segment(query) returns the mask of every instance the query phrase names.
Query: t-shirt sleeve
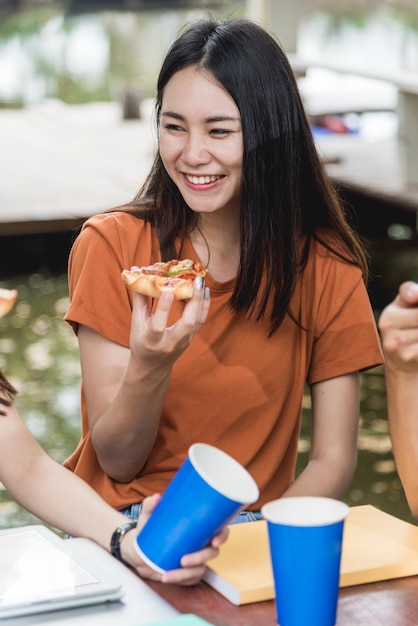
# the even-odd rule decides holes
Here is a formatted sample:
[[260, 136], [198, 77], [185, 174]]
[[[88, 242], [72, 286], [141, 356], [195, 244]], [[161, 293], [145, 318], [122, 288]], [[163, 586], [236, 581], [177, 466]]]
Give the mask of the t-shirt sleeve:
[[314, 307], [316, 314], [312, 352], [307, 379], [308, 385], [356, 371], [362, 371], [384, 363], [378, 332], [368, 294], [359, 268], [333, 258], [322, 269], [320, 280], [322, 287], [317, 293], [317, 300]]
[[129, 346], [131, 311], [131, 299], [127, 289], [121, 279], [121, 273], [126, 262], [117, 221], [110, 215], [88, 219], [76, 240], [70, 254], [68, 270], [70, 304], [65, 318], [77, 334], [78, 324], [83, 324], [93, 329], [108, 339], [124, 346]]

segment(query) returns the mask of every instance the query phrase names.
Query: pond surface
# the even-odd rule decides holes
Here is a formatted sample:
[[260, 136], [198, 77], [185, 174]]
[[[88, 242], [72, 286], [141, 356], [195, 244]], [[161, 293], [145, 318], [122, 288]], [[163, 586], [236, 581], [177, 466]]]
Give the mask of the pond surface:
[[[63, 319], [68, 303], [66, 275], [33, 274], [1, 282], [1, 287], [16, 287], [19, 291], [18, 303], [13, 312], [0, 321], [0, 368], [4, 369], [20, 392], [16, 401], [23, 417], [34, 435], [52, 457], [61, 462], [73, 451], [79, 439], [80, 429], [79, 394], [80, 372], [77, 342], [70, 328]], [[383, 367], [379, 367], [361, 375], [361, 415], [358, 465], [354, 480], [345, 500], [349, 505], [371, 504], [408, 521], [414, 521], [407, 505], [394, 463], [388, 434], [385, 387]], [[32, 523], [37, 519], [25, 511], [11, 499], [4, 489], [0, 491], [0, 528]], [[303, 408], [303, 423], [300, 441], [298, 466], [299, 470], [306, 464], [309, 447], [309, 397], [306, 393]]]
[[[196, 9], [121, 11], [101, 11], [68, 15], [64, 9], [64, 3], [58, 1], [9, 15], [0, 12], [0, 106], [23, 106], [40, 102], [46, 98], [58, 98], [69, 104], [96, 101], [118, 100], [123, 90], [134, 89], [150, 97], [154, 96], [156, 79], [163, 55], [182, 27], [194, 19], [211, 15], [217, 18], [241, 17], [247, 15], [247, 1], [235, 0], [210, 9]], [[401, 71], [415, 72], [418, 68], [418, 3], [399, 0], [378, 2], [370, 0], [347, 0], [340, 2], [329, 0], [304, 0], [298, 32], [298, 53], [311, 60], [323, 60], [385, 73]]]
[[[19, 294], [18, 301], [12, 313], [0, 320], [0, 367], [19, 391], [16, 403], [31, 432], [52, 457], [61, 462], [72, 452], [78, 440], [80, 429], [79, 401], [80, 371], [78, 356], [78, 344], [69, 326], [62, 320], [68, 305], [68, 292], [66, 276], [52, 276], [35, 274], [16, 278], [9, 282], [1, 282], [2, 287], [17, 287]], [[0, 489], [0, 527], [25, 524], [34, 519], [11, 499], [5, 489]]]

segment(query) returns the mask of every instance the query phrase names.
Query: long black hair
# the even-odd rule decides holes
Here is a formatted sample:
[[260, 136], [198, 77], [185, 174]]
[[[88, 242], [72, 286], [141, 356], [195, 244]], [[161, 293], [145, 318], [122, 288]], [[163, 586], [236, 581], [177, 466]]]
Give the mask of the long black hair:
[[6, 399], [0, 395], [0, 415], [5, 415], [4, 409], [2, 411], [1, 405], [6, 406], [6, 407], [11, 406], [14, 394], [17, 394], [17, 391], [6, 378], [2, 371], [0, 371], [0, 392], [6, 395]]
[[[173, 44], [164, 60], [157, 83], [156, 118], [159, 127], [164, 88], [175, 73], [189, 66], [197, 66], [212, 74], [234, 100], [240, 112], [243, 135], [242, 196], [240, 219], [241, 256], [235, 287], [230, 303], [234, 310], [261, 318], [268, 314], [271, 334], [277, 330], [289, 307], [298, 276], [306, 264], [312, 238], [318, 239], [318, 228], [324, 227], [334, 232], [334, 246], [329, 240], [321, 242], [347, 262], [359, 265], [367, 281], [367, 258], [359, 239], [349, 225], [337, 193], [325, 174], [315, 147], [312, 134], [292, 70], [286, 56], [277, 42], [266, 30], [248, 20], [236, 19], [223, 22], [202, 20], [189, 27]], [[157, 230], [163, 260], [174, 258], [181, 252], [175, 245], [197, 226], [198, 215], [189, 208], [165, 169], [158, 153], [151, 170], [142, 188], [130, 205], [130, 212], [153, 223]]]

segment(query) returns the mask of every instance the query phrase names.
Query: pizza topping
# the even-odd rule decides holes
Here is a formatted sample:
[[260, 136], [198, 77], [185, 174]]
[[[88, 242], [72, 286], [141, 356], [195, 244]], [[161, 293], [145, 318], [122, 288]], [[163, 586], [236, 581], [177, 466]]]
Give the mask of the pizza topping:
[[151, 265], [142, 267], [133, 266], [130, 270], [124, 270], [122, 273], [122, 279], [128, 287], [132, 290], [154, 298], [159, 298], [163, 291], [169, 291], [173, 292], [174, 298], [178, 300], [191, 298], [193, 291], [193, 282], [197, 276], [205, 277], [207, 270], [200, 262], [196, 263], [190, 259], [180, 260], [175, 259], [167, 262], [157, 262]]

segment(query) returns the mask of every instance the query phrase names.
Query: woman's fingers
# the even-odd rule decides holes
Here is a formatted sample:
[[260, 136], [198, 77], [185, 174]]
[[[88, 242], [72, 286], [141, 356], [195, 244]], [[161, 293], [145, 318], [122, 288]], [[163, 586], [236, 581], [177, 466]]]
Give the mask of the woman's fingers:
[[148, 520], [161, 498], [161, 494], [156, 493], [151, 496], [145, 497], [142, 503], [141, 513], [139, 517], [137, 527], [138, 531], [143, 527]]
[[185, 305], [181, 316], [172, 326], [168, 325], [169, 317], [173, 302], [173, 295], [169, 292], [164, 292], [159, 299], [155, 311], [151, 314], [148, 306], [147, 299], [139, 294], [134, 293], [133, 311], [131, 333], [131, 350], [142, 358], [149, 359], [161, 358], [176, 359], [184, 352], [201, 326], [206, 320], [210, 304], [210, 295], [209, 290], [204, 288], [202, 281], [196, 281], [193, 296]]
[[227, 539], [229, 534], [229, 530], [228, 526], [224, 526], [220, 533], [213, 538], [211, 542], [211, 545], [215, 548], [219, 548]]
[[383, 310], [378, 323], [386, 359], [387, 366], [395, 366], [406, 371], [418, 371], [418, 284], [410, 281], [401, 285], [397, 297]]
[[167, 328], [168, 321], [170, 310], [174, 300], [172, 292], [163, 292], [160, 298], [159, 298], [157, 306], [153, 315], [150, 322], [150, 330], [158, 337], [164, 334]]
[[173, 570], [166, 572], [161, 575], [161, 582], [168, 584], [177, 584], [185, 586], [192, 586], [198, 583], [202, 578], [204, 574], [206, 569], [206, 565], [202, 565], [194, 567]]
[[413, 306], [418, 305], [418, 283], [412, 281], [408, 281], [400, 285], [398, 295], [395, 301], [401, 306]]
[[183, 323], [185, 328], [190, 328], [193, 335], [195, 334], [200, 327], [206, 320], [210, 305], [210, 290], [204, 286], [204, 280], [199, 276], [194, 283], [193, 296], [186, 304], [183, 314], [180, 321]]

